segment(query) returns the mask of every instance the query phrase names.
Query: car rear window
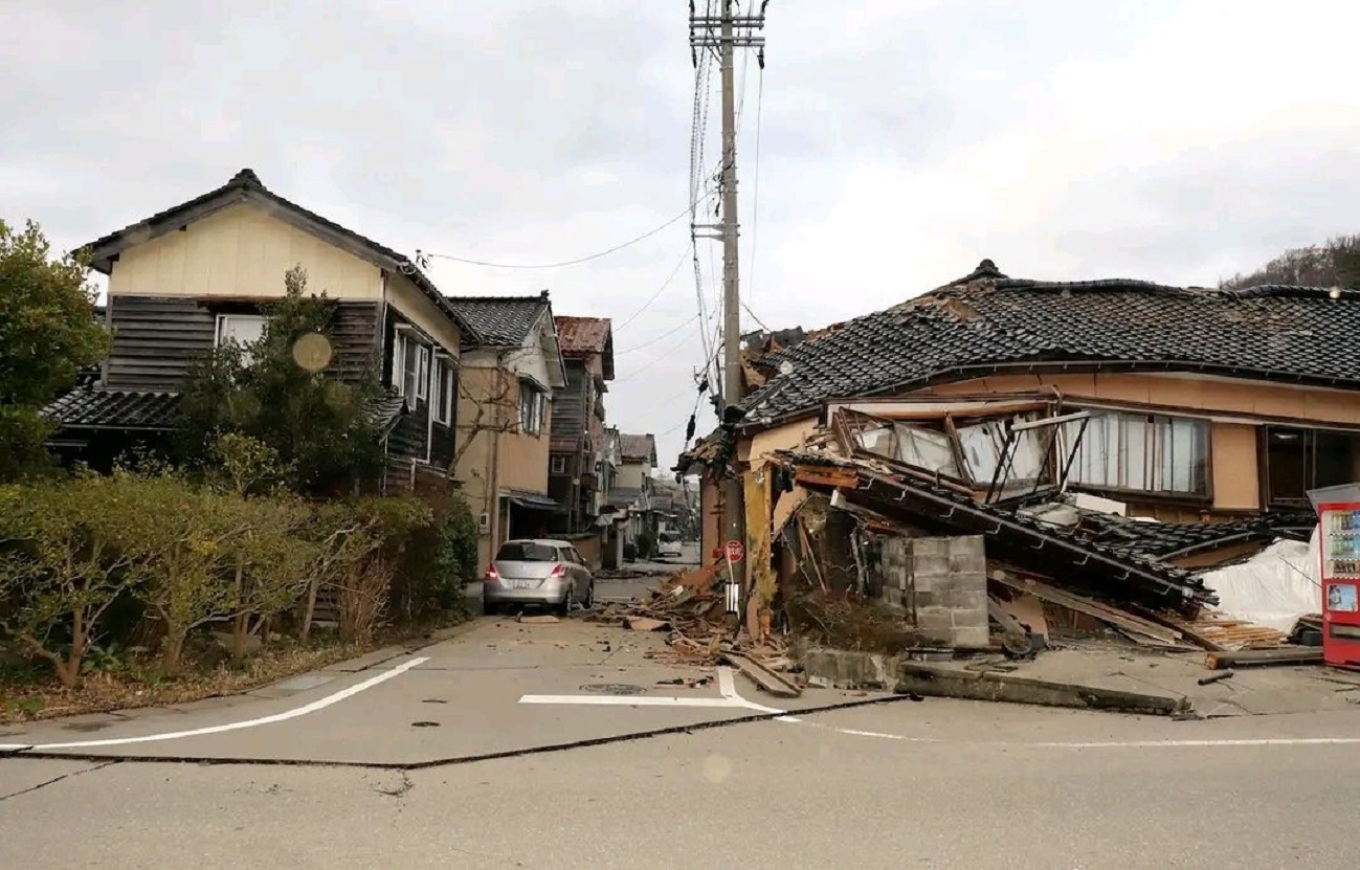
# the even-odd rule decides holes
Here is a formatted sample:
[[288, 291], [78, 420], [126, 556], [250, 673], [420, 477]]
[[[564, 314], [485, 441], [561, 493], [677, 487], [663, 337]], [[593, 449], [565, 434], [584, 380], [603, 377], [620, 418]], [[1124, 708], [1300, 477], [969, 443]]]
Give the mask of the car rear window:
[[497, 561], [548, 562], [555, 562], [559, 560], [556, 548], [549, 546], [533, 543], [512, 543], [503, 544], [496, 557]]

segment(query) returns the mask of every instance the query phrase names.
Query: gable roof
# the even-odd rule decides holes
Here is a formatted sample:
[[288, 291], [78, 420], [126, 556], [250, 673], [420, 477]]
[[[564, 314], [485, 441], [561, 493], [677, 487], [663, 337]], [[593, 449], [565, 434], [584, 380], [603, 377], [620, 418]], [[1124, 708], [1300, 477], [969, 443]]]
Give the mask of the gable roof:
[[742, 402], [748, 423], [762, 424], [808, 412], [832, 399], [909, 389], [938, 380], [981, 376], [1002, 367], [1087, 364], [1131, 370], [1192, 370], [1204, 373], [1360, 389], [1360, 357], [1350, 344], [1360, 328], [1360, 291], [1270, 285], [1230, 291], [1174, 287], [1126, 279], [1076, 282], [1049, 282], [1009, 278], [987, 259], [972, 274], [910, 301], [810, 334], [804, 341], [768, 354], [755, 362], [770, 378]]
[[656, 444], [654, 435], [650, 434], [641, 435], [629, 434], [619, 434], [620, 456], [626, 463], [629, 459], [647, 461], [654, 467], [657, 462]]
[[608, 318], [600, 318], [573, 316], [557, 316], [556, 320], [563, 356], [570, 358], [583, 358], [595, 354], [601, 355], [603, 375], [606, 380], [611, 380], [615, 377], [612, 332], [612, 321]]
[[244, 168], [220, 187], [107, 235], [87, 245], [91, 256], [91, 267], [104, 274], [109, 274], [118, 255], [128, 248], [163, 235], [236, 204], [251, 203], [302, 227], [322, 239], [386, 270], [403, 274], [426, 296], [465, 332], [477, 339], [476, 330], [456, 313], [428, 276], [409, 258], [371, 239], [361, 235], [274, 193], [265, 187], [253, 170]]
[[548, 291], [544, 290], [539, 295], [511, 297], [448, 297], [448, 301], [461, 316], [473, 325], [480, 336], [480, 340], [469, 344], [496, 347], [516, 347], [522, 344], [542, 315], [550, 309]]

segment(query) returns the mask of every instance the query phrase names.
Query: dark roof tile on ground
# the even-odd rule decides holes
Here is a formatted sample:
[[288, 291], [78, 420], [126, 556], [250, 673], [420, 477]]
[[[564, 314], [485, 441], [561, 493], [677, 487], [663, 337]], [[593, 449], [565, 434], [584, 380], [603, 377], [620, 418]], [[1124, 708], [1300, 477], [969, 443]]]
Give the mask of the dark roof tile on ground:
[[[743, 401], [748, 421], [758, 423], [808, 411], [826, 400], [913, 388], [943, 377], [985, 373], [991, 367], [1008, 364], [1056, 362], [1116, 365], [1131, 369], [1188, 370], [1360, 388], [1360, 357], [1350, 345], [1360, 328], [1360, 292], [1271, 285], [1234, 291], [1174, 287], [1124, 279], [1059, 283], [1008, 278], [986, 260], [973, 274], [908, 302], [836, 325], [757, 361], [770, 379]], [[784, 361], [792, 366], [786, 375], [778, 370]]]
[[521, 345], [543, 312], [549, 309], [548, 292], [544, 291], [538, 295], [517, 297], [448, 297], [449, 301], [464, 319], [468, 321], [481, 336], [483, 340], [473, 343], [465, 342], [465, 346], [515, 347]]

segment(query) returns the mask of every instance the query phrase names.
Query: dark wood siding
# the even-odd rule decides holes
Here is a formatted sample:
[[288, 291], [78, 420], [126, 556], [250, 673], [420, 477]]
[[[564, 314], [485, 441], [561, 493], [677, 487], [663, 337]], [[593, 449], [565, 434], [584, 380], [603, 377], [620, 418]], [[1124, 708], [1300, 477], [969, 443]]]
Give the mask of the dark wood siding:
[[140, 390], [175, 390], [194, 363], [210, 355], [214, 347], [216, 324], [215, 315], [192, 298], [129, 296], [118, 295], [108, 298], [109, 317], [114, 336], [113, 347], [106, 365], [105, 383], [112, 388]]
[[552, 436], [578, 438], [585, 430], [585, 387], [588, 382], [588, 376], [582, 362], [575, 360], [566, 360], [566, 386], [558, 389], [554, 390], [553, 403]]
[[389, 436], [388, 445], [389, 456], [405, 458], [413, 458], [424, 461], [426, 457], [426, 445], [429, 430], [428, 409], [428, 402], [420, 401], [407, 414], [403, 415]]
[[[195, 363], [210, 356], [215, 345], [217, 313], [259, 311], [256, 303], [228, 300], [120, 295], [109, 297], [108, 308], [115, 341], [106, 367], [105, 383], [111, 388], [141, 390], [176, 390]], [[331, 331], [336, 353], [333, 364], [344, 378], [358, 378], [374, 364], [378, 307], [376, 303], [337, 302]]]
[[382, 368], [381, 362], [377, 357], [379, 303], [342, 301], [337, 303], [337, 310], [331, 325], [331, 331], [335, 354], [333, 364], [344, 379], [354, 379], [365, 376], [380, 377]]

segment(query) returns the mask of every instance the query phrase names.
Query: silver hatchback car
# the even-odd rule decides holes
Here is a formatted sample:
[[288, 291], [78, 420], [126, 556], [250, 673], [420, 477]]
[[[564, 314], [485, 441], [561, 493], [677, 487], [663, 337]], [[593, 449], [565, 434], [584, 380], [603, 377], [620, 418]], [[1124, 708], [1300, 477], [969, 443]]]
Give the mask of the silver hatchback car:
[[551, 606], [564, 615], [578, 602], [587, 608], [593, 604], [594, 577], [581, 556], [569, 542], [553, 539], [515, 539], [502, 544], [484, 578], [483, 589], [484, 613], [492, 614], [514, 605], [526, 606], [530, 605]]

